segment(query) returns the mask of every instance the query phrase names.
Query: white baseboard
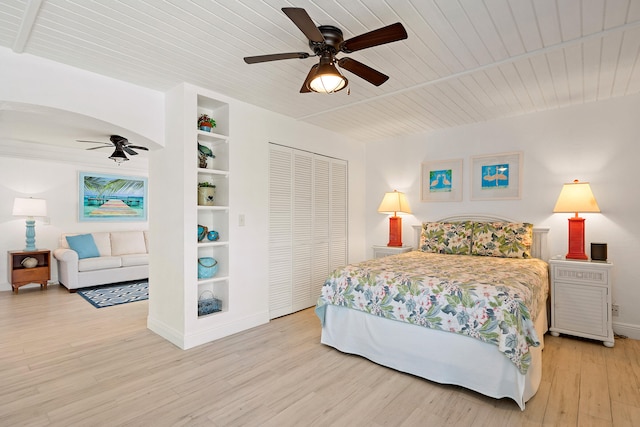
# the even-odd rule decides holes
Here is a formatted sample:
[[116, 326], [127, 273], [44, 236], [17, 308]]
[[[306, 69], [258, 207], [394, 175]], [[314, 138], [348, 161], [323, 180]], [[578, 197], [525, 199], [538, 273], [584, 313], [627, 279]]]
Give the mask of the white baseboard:
[[624, 323], [613, 322], [613, 327], [614, 333], [618, 335], [622, 335], [632, 339], [640, 340], [640, 325], [636, 325]]
[[231, 318], [228, 313], [222, 313], [202, 318], [197, 320], [201, 324], [196, 333], [185, 334], [170, 327], [163, 322], [149, 316], [147, 319], [147, 328], [184, 350], [222, 338], [269, 322], [269, 312], [258, 313], [242, 318]]

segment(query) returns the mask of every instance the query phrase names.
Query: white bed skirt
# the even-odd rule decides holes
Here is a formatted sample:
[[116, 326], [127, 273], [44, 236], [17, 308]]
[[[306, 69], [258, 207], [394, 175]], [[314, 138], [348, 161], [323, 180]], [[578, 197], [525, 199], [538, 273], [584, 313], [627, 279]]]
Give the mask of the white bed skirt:
[[537, 317], [536, 328], [541, 345], [531, 348], [532, 362], [526, 375], [521, 374], [515, 365], [493, 345], [463, 335], [435, 330], [397, 321], [393, 321], [355, 310], [328, 304], [322, 331], [321, 342], [343, 352], [362, 356], [376, 363], [439, 383], [458, 385], [494, 398], [512, 397], [524, 411], [525, 404], [537, 391], [541, 380], [543, 336], [547, 329], [546, 306]]

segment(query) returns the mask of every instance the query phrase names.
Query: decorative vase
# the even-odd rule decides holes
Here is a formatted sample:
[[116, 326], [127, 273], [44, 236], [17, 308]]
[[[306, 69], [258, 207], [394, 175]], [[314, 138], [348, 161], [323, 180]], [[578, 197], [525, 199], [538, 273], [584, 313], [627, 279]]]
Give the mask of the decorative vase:
[[198, 187], [198, 205], [203, 206], [214, 206], [215, 187]]
[[208, 236], [208, 226], [198, 225], [198, 241], [202, 241], [206, 236]]
[[219, 234], [217, 231], [213, 230], [207, 233], [207, 239], [211, 241], [215, 241], [219, 240]]
[[211, 257], [202, 257], [198, 259], [198, 278], [203, 279], [212, 278], [217, 273], [218, 269], [218, 264], [217, 260]]
[[206, 124], [201, 124], [203, 125], [200, 125], [199, 129], [203, 131], [210, 132], [211, 132], [211, 127], [209, 123], [208, 127]]

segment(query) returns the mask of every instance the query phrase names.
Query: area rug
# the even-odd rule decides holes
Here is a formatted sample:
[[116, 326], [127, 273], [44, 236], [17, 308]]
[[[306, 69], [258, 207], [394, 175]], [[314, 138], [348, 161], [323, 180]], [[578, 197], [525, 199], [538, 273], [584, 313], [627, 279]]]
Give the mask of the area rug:
[[100, 308], [108, 307], [137, 301], [148, 300], [148, 280], [139, 280], [135, 281], [123, 282], [110, 285], [99, 286], [95, 287], [78, 290], [77, 293], [85, 299], [95, 307]]

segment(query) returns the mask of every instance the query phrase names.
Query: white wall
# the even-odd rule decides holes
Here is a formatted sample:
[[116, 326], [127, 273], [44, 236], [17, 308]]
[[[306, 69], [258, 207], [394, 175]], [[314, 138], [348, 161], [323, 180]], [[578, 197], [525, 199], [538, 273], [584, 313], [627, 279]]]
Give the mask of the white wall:
[[[602, 212], [598, 214], [580, 214], [586, 219], [586, 248], [589, 255], [589, 242], [608, 242], [608, 258], [615, 264], [613, 301], [620, 306], [620, 316], [614, 319], [614, 331], [640, 339], [640, 270], [634, 267], [640, 255], [640, 239], [636, 219], [640, 206], [640, 199], [634, 174], [640, 159], [640, 122], [637, 115], [640, 110], [640, 95], [611, 100], [488, 122], [386, 141], [367, 145], [366, 175], [367, 185], [366, 212], [367, 246], [386, 243], [388, 234], [388, 218], [375, 212], [384, 192], [396, 189], [407, 193], [413, 214], [404, 217], [404, 243], [412, 242], [411, 225], [426, 220], [436, 220], [453, 214], [472, 213], [491, 213], [550, 227], [550, 249], [552, 255], [564, 255], [567, 250], [567, 219], [571, 214], [553, 214], [552, 210], [563, 183], [574, 180], [589, 181]], [[470, 156], [519, 151], [524, 153], [523, 188], [521, 201], [470, 201]], [[463, 202], [420, 203], [420, 162], [444, 159], [463, 158]]]

